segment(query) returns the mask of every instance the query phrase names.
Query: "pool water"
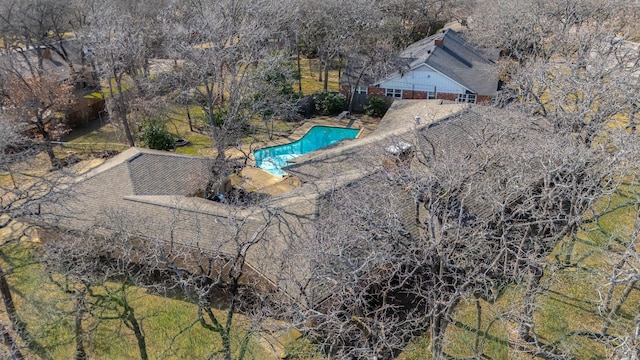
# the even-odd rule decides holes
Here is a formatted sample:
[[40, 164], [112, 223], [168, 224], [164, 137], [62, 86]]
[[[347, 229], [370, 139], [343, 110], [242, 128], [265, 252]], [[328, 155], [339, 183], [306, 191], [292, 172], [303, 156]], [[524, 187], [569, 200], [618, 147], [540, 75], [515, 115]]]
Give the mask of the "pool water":
[[332, 144], [344, 139], [356, 137], [359, 131], [358, 129], [352, 129], [324, 126], [314, 126], [300, 139], [291, 143], [260, 149], [254, 152], [254, 156], [257, 166], [277, 176], [282, 176], [287, 173], [281, 169], [286, 166], [288, 161], [305, 154], [314, 151]]

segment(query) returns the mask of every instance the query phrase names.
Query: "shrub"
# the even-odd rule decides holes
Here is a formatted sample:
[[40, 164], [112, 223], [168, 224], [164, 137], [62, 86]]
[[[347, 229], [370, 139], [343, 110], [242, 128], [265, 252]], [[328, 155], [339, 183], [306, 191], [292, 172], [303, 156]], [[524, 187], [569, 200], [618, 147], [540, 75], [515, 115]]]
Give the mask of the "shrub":
[[160, 122], [151, 120], [147, 120], [138, 126], [137, 134], [142, 146], [152, 149], [161, 150], [170, 150], [174, 148], [174, 140], [164, 124]]
[[214, 125], [219, 128], [222, 128], [226, 120], [228, 113], [228, 108], [224, 107], [215, 107], [213, 111], [213, 115]]
[[385, 114], [388, 109], [388, 105], [384, 98], [380, 97], [371, 97], [368, 104], [364, 106], [365, 114], [370, 116], [377, 117], [381, 117]]
[[318, 92], [314, 94], [315, 101], [316, 111], [322, 115], [334, 115], [338, 114], [345, 109], [346, 103], [346, 98], [343, 94], [339, 93], [325, 92]]

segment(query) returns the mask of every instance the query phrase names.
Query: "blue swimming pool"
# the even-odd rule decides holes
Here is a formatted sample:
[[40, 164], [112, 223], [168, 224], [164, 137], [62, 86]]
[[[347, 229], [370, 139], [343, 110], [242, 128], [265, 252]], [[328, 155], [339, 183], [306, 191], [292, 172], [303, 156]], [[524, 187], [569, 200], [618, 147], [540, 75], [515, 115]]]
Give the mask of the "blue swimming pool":
[[254, 156], [257, 166], [277, 176], [281, 176], [287, 173], [281, 169], [286, 166], [288, 161], [297, 157], [327, 146], [344, 139], [356, 137], [359, 131], [358, 129], [352, 129], [324, 126], [314, 126], [300, 139], [291, 143], [261, 149], [254, 151]]

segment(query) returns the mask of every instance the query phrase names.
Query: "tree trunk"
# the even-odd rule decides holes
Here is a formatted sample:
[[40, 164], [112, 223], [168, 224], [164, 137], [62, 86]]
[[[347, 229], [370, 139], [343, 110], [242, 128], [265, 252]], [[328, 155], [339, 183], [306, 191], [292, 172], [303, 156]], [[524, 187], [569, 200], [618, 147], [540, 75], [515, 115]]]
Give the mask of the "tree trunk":
[[329, 74], [328, 76], [329, 70], [329, 59], [325, 59], [324, 66], [324, 83], [323, 88], [326, 93], [328, 90], [328, 80]]
[[298, 82], [299, 92], [301, 96], [302, 94], [302, 82], [301, 63], [301, 59], [300, 54], [299, 43], [296, 47], [297, 55], [297, 64], [298, 78]]
[[145, 337], [139, 324], [136, 318], [134, 313], [134, 309], [129, 306], [125, 303], [125, 309], [127, 312], [127, 316], [126, 321], [130, 323], [130, 327], [133, 331], [136, 338], [140, 354], [141, 360], [148, 360], [148, 355], [147, 353]]
[[191, 117], [190, 112], [188, 104], [186, 107], [185, 105], [186, 112], [188, 119], [188, 123], [190, 131], [193, 132], [192, 118]]
[[19, 349], [15, 341], [11, 335], [5, 327], [4, 324], [0, 324], [0, 332], [2, 335], [3, 342], [8, 349], [11, 356], [11, 359], [16, 360], [20, 360], [24, 359], [24, 358]]
[[533, 340], [530, 334], [533, 322], [533, 317], [536, 306], [536, 296], [539, 290], [541, 280], [543, 276], [544, 272], [539, 266], [538, 264], [529, 264], [529, 280], [527, 286], [526, 292], [523, 299], [524, 307], [522, 314], [522, 318], [518, 326], [518, 338], [525, 343], [531, 342]]
[[132, 147], [136, 146], [131, 132], [126, 113], [122, 113], [122, 118], [123, 126], [125, 131], [125, 135], [130, 146]]
[[36, 126], [43, 138], [46, 152], [49, 158], [52, 168], [57, 169], [61, 167], [57, 159], [53, 150], [52, 143], [51, 144], [52, 139], [50, 134], [47, 130], [45, 126], [45, 121], [42, 115], [36, 114]]
[[[0, 268], [0, 290], [7, 313], [8, 316], [12, 324], [13, 329], [22, 337], [22, 328], [24, 328], [24, 324], [18, 316], [12, 296], [10, 288], [8, 283], [6, 280], [6, 276], [3, 270]], [[30, 339], [22, 339], [27, 341]]]
[[441, 305], [434, 304], [434, 310], [435, 314], [432, 316], [431, 329], [431, 354], [433, 360], [438, 360], [443, 359], [444, 355], [443, 346], [444, 338], [443, 319], [443, 315], [441, 311]]
[[227, 317], [224, 332], [220, 334], [223, 335], [222, 339], [225, 352], [225, 360], [231, 360], [231, 346], [230, 339], [229, 335], [231, 330], [236, 304], [238, 293], [238, 286], [239, 288], [238, 280], [241, 275], [233, 277], [230, 286], [231, 299], [227, 313]]
[[[123, 96], [125, 96], [123, 92], [121, 74], [119, 77], [114, 68], [114, 78], [116, 82], [118, 93], [116, 97], [116, 101], [119, 115], [121, 119], [124, 129], [126, 138], [130, 146], [134, 148], [135, 143], [132, 135], [127, 117], [127, 110], [126, 101]], [[113, 95], [114, 96], [111, 84], [111, 79], [108, 79], [109, 83], [110, 94], [113, 99]]]
[[476, 355], [477, 358], [481, 358], [482, 351], [480, 349], [480, 338], [482, 323], [482, 309], [480, 301], [480, 299], [477, 295], [475, 300], [476, 304], [476, 309], [477, 313], [476, 324], [476, 328], [474, 348]]
[[86, 360], [87, 358], [86, 350], [85, 350], [83, 342], [83, 325], [82, 325], [84, 313], [84, 302], [83, 300], [84, 294], [80, 294], [76, 300], [75, 326], [74, 330], [75, 342], [76, 342], [75, 357], [76, 360]]
[[46, 147], [46, 151], [50, 161], [52, 168], [57, 169], [61, 167], [57, 159], [53, 150], [52, 144], [49, 142], [47, 142]]
[[7, 314], [14, 330], [27, 345], [31, 349], [44, 359], [48, 359], [49, 357], [45, 350], [33, 338], [27, 329], [25, 324], [21, 319], [18, 314], [14, 303], [9, 285], [6, 279], [6, 275], [1, 267], [0, 270], [0, 293], [2, 296]]

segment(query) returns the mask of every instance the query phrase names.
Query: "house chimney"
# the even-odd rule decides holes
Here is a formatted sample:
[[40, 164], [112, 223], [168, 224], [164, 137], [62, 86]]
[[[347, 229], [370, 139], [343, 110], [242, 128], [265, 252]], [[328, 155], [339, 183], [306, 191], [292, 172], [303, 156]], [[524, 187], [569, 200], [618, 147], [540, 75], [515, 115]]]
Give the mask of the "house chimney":
[[47, 48], [45, 48], [42, 52], [42, 59], [51, 60], [51, 50]]
[[435, 46], [442, 47], [444, 46], [444, 38], [436, 38], [434, 41]]

